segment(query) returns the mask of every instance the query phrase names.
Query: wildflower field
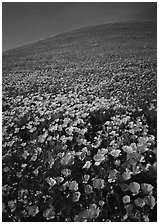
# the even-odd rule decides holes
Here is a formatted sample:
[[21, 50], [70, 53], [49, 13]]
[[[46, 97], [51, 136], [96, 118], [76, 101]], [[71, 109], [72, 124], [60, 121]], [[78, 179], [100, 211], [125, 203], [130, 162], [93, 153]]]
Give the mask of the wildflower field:
[[3, 121], [2, 138], [2, 197], [3, 221], [16, 221], [31, 222], [38, 221], [47, 222], [65, 221], [70, 222], [92, 221], [96, 222], [111, 221], [126, 222], [133, 221], [142, 222], [157, 221], [157, 157], [157, 86], [156, 23], [148, 23], [128, 23], [103, 25], [81, 29], [36, 42], [32, 44], [3, 53], [3, 76], [2, 117]]

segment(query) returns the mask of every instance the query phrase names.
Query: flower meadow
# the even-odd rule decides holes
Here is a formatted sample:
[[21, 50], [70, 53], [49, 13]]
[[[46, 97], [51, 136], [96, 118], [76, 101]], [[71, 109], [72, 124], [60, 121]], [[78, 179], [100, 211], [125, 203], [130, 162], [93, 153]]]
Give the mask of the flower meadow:
[[[140, 63], [140, 67], [132, 64], [123, 71], [121, 66], [118, 71], [107, 74], [107, 67], [99, 61], [94, 66], [99, 69], [78, 67], [70, 69], [71, 65], [69, 61], [66, 71], [54, 69], [47, 71], [37, 70], [18, 72], [6, 72], [3, 78], [3, 108], [2, 157], [2, 203], [3, 221], [21, 221], [28, 222], [32, 221], [53, 222], [83, 222], [87, 221], [110, 222], [127, 222], [131, 221], [142, 222], [157, 221], [157, 140], [156, 113], [157, 115], [155, 76], [156, 72], [155, 59], [149, 57], [135, 63]], [[116, 63], [122, 65], [122, 59], [117, 59]], [[133, 61], [129, 59], [129, 63]]]

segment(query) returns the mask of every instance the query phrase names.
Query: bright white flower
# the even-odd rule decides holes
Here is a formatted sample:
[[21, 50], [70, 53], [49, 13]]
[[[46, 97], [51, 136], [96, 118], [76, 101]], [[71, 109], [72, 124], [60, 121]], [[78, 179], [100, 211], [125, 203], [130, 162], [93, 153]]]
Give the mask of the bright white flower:
[[81, 168], [85, 169], [89, 169], [92, 163], [90, 161], [86, 161], [85, 165]]

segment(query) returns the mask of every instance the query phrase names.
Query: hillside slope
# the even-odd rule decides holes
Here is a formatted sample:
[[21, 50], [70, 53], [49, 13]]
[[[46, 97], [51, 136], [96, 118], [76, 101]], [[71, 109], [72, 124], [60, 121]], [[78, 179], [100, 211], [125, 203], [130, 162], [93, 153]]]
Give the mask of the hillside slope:
[[48, 221], [53, 222], [104, 221], [140, 222], [157, 221], [157, 104], [157, 92], [156, 23], [151, 23], [131, 22], [133, 23], [110, 24], [80, 29], [12, 50], [3, 53], [3, 86], [2, 107], [3, 113], [2, 150], [2, 199], [3, 221], [44, 222]]
[[63, 68], [68, 67], [66, 62], [68, 61], [71, 63], [70, 67], [83, 65], [91, 65], [96, 62], [97, 63], [106, 63], [118, 57], [122, 59], [126, 57], [129, 58], [137, 57], [136, 60], [149, 54], [150, 56], [154, 55], [155, 56], [153, 50], [156, 50], [156, 28], [157, 28], [155, 23], [135, 23], [131, 23], [111, 24], [103, 25], [92, 27], [85, 28], [77, 30], [67, 33], [61, 34], [52, 38], [44, 39], [29, 45], [8, 51], [3, 53], [3, 62], [4, 70], [8, 69], [12, 70], [16, 65], [18, 69], [35, 69], [34, 63], [37, 62], [36, 69], [44, 69], [46, 65], [48, 67], [55, 68], [58, 62], [61, 66], [63, 63]]
[[[14, 78], [13, 83], [20, 76], [26, 74], [25, 77], [27, 79], [29, 74], [34, 73], [34, 78], [42, 79], [42, 76], [45, 76], [46, 81], [50, 85], [56, 86], [56, 82], [60, 83], [59, 78], [63, 79], [63, 75], [68, 77], [67, 83], [70, 89], [70, 82], [77, 83], [80, 76], [83, 78], [79, 82], [84, 82], [88, 78], [87, 86], [92, 85], [89, 79], [101, 83], [109, 78], [109, 82], [103, 86], [103, 94], [111, 95], [113, 88], [120, 93], [121, 88], [127, 95], [123, 98], [128, 97], [128, 92], [131, 92], [132, 95], [136, 95], [140, 94], [140, 89], [142, 94], [151, 99], [156, 97], [156, 53], [157, 39], [156, 32], [156, 23], [131, 23], [111, 24], [98, 26], [77, 30], [40, 41], [23, 47], [8, 51], [3, 53], [3, 82], [7, 78], [7, 74], [14, 74]], [[35, 84], [32, 88], [32, 79], [29, 78], [29, 90], [34, 92]], [[16, 88], [15, 92], [21, 91]], [[143, 100], [145, 101], [145, 96], [142, 96]], [[51, 75], [53, 79], [50, 78]], [[14, 90], [14, 85], [12, 87]]]

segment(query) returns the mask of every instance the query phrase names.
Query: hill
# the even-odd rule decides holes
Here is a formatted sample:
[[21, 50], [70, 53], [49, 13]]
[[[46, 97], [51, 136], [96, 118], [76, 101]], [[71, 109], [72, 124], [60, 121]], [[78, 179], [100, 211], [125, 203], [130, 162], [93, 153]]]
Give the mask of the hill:
[[4, 52], [2, 56], [3, 62], [3, 94], [2, 99], [3, 121], [2, 159], [3, 167], [3, 221], [100, 221], [157, 221], [157, 208], [156, 204], [157, 196], [156, 170], [157, 164], [157, 64], [157, 42], [156, 23], [150, 22], [130, 22], [101, 25], [80, 29], [65, 33], [18, 48]]
[[[156, 53], [156, 48], [157, 44], [156, 35], [156, 23], [133, 23], [110, 24], [86, 28], [62, 34], [52, 38], [45, 39], [29, 45], [12, 50], [3, 53], [3, 74], [15, 73], [14, 80], [25, 73], [26, 80], [29, 73], [34, 73], [34, 77], [41, 78], [41, 80], [44, 75], [47, 83], [48, 80], [48, 85], [56, 85], [56, 81], [59, 82], [58, 78], [62, 75], [70, 77], [69, 79], [69, 89], [70, 87], [70, 81], [78, 82], [79, 75], [84, 76], [84, 79], [89, 78], [89, 73], [94, 80], [101, 83], [111, 79], [109, 83], [104, 85], [103, 93], [107, 88], [109, 91], [108, 96], [114, 87], [116, 89], [120, 92], [121, 88], [129, 98], [128, 93], [131, 92], [131, 96], [136, 94], [135, 99], [140, 93], [140, 88], [142, 95], [147, 95], [148, 99], [156, 98]], [[34, 91], [35, 85], [32, 89], [32, 83], [30, 83], [30, 92]], [[50, 76], [57, 76], [54, 81], [49, 79]], [[93, 83], [88, 80], [87, 85]], [[143, 100], [145, 104], [145, 96], [142, 96]], [[28, 83], [33, 81], [29, 78]], [[17, 87], [15, 91], [18, 91]]]

